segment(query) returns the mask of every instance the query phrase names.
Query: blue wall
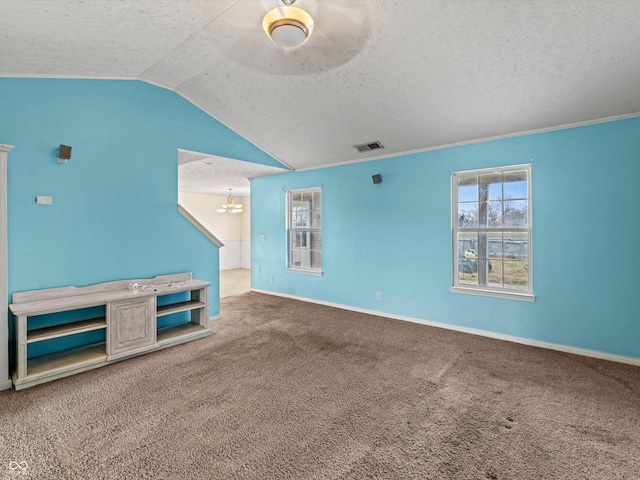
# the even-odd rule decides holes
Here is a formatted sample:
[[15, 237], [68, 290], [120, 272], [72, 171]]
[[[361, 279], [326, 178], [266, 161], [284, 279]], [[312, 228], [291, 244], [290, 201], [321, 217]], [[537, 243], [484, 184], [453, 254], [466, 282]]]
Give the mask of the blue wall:
[[[638, 299], [640, 262], [635, 252], [640, 234], [640, 118], [629, 119], [395, 157], [375, 161], [260, 178], [252, 180], [252, 280], [254, 288], [355, 307], [631, 357], [640, 358], [640, 303]], [[452, 248], [450, 218], [450, 176], [453, 171], [532, 163], [533, 284], [535, 303], [451, 293]], [[323, 195], [323, 275], [319, 277], [286, 272], [285, 190], [321, 186]], [[370, 175], [382, 173], [382, 183], [374, 186]], [[376, 301], [376, 291], [384, 292], [382, 301]]]
[[[211, 282], [210, 315], [219, 313], [218, 248], [177, 212], [177, 149], [181, 148], [270, 165], [281, 166], [272, 158], [173, 92], [137, 81], [0, 78], [0, 142], [14, 145], [8, 161], [9, 292], [70, 285], [79, 286], [120, 279], [153, 277], [162, 274], [192, 271], [194, 278]], [[72, 145], [72, 158], [65, 164], [57, 163], [57, 149], [60, 144]], [[35, 205], [36, 194], [53, 196], [53, 206]]]

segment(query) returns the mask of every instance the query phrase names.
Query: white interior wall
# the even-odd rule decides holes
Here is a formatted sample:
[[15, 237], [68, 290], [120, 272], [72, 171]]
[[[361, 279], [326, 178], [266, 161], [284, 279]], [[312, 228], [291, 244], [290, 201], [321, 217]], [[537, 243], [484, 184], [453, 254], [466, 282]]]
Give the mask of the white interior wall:
[[250, 268], [250, 212], [249, 197], [234, 197], [234, 203], [243, 205], [243, 212], [235, 214], [225, 213], [219, 213], [215, 210], [228, 201], [226, 196], [185, 193], [179, 193], [179, 203], [194, 217], [225, 244], [220, 250], [220, 269], [224, 270], [240, 268]]

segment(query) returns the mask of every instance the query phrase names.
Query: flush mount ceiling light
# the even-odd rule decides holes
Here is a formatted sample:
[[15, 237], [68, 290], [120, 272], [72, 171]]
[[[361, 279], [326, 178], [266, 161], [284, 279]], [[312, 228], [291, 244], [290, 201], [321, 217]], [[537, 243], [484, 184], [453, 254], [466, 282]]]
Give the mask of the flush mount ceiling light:
[[300, 45], [311, 35], [313, 28], [313, 20], [309, 14], [303, 10], [291, 6], [296, 0], [283, 0], [283, 6], [274, 8], [266, 14], [263, 20], [263, 27], [268, 36], [277, 44], [284, 48], [292, 48]]
[[242, 213], [243, 206], [239, 204], [234, 204], [234, 200], [231, 194], [232, 190], [233, 189], [229, 189], [229, 195], [226, 203], [221, 206], [223, 207], [216, 210], [219, 213]]

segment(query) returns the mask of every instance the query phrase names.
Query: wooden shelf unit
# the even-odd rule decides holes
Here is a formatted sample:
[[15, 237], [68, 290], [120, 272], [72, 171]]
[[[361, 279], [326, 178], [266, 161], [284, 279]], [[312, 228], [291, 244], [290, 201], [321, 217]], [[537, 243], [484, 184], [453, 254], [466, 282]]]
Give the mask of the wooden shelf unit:
[[[10, 309], [14, 316], [15, 328], [15, 362], [13, 376], [14, 386], [17, 390], [105, 365], [141, 354], [204, 337], [211, 334], [209, 318], [208, 283], [191, 279], [191, 273], [158, 276], [153, 279], [127, 280], [98, 284], [80, 288], [66, 287], [13, 293]], [[39, 328], [29, 328], [29, 318], [89, 309], [103, 306], [107, 315], [95, 318], [71, 320], [65, 323]], [[105, 341], [64, 348], [64, 341], [74, 335], [90, 332], [105, 329]], [[60, 342], [61, 351], [50, 353], [29, 358], [29, 346], [49, 340]], [[158, 318], [182, 312], [190, 312], [189, 321], [158, 328]], [[165, 299], [179, 293], [180, 300], [157, 307], [158, 297]], [[183, 301], [184, 295], [190, 295], [190, 300]]]

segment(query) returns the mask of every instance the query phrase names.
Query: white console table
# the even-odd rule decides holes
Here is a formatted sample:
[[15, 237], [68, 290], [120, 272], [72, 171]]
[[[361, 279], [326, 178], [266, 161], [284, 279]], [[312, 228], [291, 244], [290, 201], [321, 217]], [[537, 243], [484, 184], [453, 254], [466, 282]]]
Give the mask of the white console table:
[[[117, 281], [77, 288], [72, 286], [14, 293], [9, 307], [14, 316], [15, 326], [15, 359], [13, 383], [17, 390], [105, 365], [138, 355], [210, 335], [208, 299], [208, 283], [192, 279], [191, 272], [157, 277], [150, 279]], [[72, 346], [65, 348], [65, 341], [70, 341], [77, 335], [95, 331], [100, 340], [82, 345], [71, 342]], [[37, 355], [30, 354], [30, 348], [37, 348], [39, 342], [58, 341], [54, 352]], [[167, 326], [160, 325], [162, 317], [183, 313], [175, 322], [167, 322]]]

